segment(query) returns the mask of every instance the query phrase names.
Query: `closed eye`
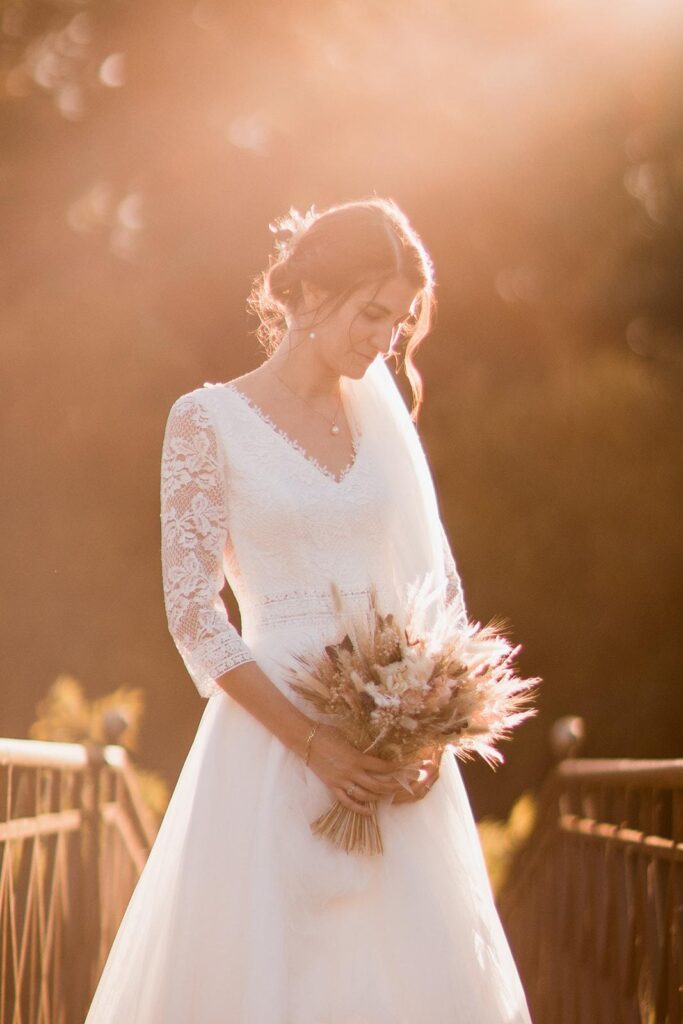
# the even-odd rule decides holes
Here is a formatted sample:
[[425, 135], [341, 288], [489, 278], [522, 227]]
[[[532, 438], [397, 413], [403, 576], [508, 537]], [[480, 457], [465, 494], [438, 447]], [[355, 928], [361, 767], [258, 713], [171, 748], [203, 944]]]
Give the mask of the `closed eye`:
[[[365, 308], [364, 313], [367, 319], [371, 321], [377, 321], [384, 318], [384, 317], [391, 312], [383, 307], [379, 311]], [[408, 313], [395, 319], [392, 326], [397, 327], [403, 324], [411, 319], [412, 314]]]

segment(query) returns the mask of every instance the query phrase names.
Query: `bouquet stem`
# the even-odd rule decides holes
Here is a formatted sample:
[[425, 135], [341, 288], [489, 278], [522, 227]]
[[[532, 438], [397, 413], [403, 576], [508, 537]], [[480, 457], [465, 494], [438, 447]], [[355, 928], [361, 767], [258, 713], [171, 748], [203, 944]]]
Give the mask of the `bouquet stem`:
[[371, 805], [372, 815], [364, 815], [349, 808], [337, 800], [330, 809], [316, 819], [310, 826], [312, 834], [327, 838], [337, 846], [348, 853], [355, 852], [374, 854], [383, 854], [383, 846], [377, 819], [376, 805]]

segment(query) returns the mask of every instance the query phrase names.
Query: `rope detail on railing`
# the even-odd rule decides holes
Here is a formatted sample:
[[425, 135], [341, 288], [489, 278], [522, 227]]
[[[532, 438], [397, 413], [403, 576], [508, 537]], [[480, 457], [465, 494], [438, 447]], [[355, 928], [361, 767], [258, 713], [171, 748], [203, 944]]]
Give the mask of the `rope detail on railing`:
[[143, 802], [125, 749], [113, 745], [101, 746], [0, 738], [0, 1020], [18, 1024], [51, 1024], [55, 1021], [83, 1020], [106, 956], [156, 833], [156, 826]]

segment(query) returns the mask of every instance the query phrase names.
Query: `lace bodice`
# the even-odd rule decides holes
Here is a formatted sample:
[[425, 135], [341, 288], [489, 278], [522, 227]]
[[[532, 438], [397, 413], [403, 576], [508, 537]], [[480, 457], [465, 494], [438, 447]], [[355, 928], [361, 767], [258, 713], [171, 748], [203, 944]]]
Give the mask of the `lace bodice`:
[[[391, 498], [391, 468], [374, 464], [368, 456], [355, 424], [351, 423], [354, 441], [353, 458], [338, 478], [313, 458], [231, 382], [205, 385], [179, 397], [171, 408], [166, 425], [161, 458], [161, 552], [164, 598], [170, 633], [200, 694], [206, 698], [221, 690], [216, 678], [254, 658], [252, 645], [267, 630], [303, 634], [333, 617], [328, 581], [334, 580], [349, 600], [365, 600], [373, 583], [381, 593], [387, 565], [383, 526]], [[466, 621], [463, 589], [443, 525], [443, 556], [448, 582], [447, 601], [457, 603], [463, 625]], [[220, 594], [226, 581], [237, 598], [242, 622], [241, 635], [230, 620]]]

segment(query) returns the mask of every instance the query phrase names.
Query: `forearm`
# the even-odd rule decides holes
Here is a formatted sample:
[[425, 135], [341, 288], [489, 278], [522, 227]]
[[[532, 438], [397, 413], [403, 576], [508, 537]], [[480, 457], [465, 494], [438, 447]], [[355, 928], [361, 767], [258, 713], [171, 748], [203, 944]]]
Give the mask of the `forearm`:
[[284, 745], [301, 757], [305, 756], [306, 742], [314, 721], [309, 718], [276, 687], [255, 661], [249, 661], [232, 668], [217, 679], [218, 684], [243, 707], [281, 740]]

